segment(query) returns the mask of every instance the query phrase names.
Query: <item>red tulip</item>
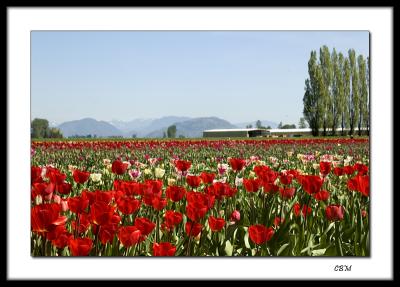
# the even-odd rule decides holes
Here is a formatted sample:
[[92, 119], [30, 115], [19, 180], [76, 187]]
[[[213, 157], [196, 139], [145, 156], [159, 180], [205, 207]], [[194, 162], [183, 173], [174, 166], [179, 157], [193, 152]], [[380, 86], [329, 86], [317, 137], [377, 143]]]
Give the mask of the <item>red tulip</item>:
[[233, 188], [228, 184], [226, 184], [225, 194], [223, 194], [227, 197], [234, 197], [236, 194], [238, 190], [236, 189], [238, 188]]
[[170, 243], [168, 242], [164, 242], [160, 243], [153, 243], [153, 256], [174, 256], [176, 251], [176, 247]]
[[165, 214], [165, 223], [168, 228], [172, 228], [180, 223], [181, 223], [183, 217], [181, 213], [170, 210], [167, 210]]
[[345, 166], [343, 169], [344, 173], [347, 175], [352, 175], [355, 171], [356, 170], [352, 167], [354, 166]]
[[288, 185], [292, 183], [293, 175], [288, 173], [282, 173], [279, 175], [279, 179], [280, 183], [284, 185]]
[[355, 190], [360, 192], [363, 196], [368, 197], [369, 195], [369, 176], [367, 175], [363, 176], [359, 175], [356, 175], [355, 177], [348, 180], [347, 185], [348, 189], [351, 190]]
[[186, 234], [190, 237], [190, 236], [195, 237], [201, 232], [203, 226], [199, 223], [191, 222], [186, 222], [185, 226], [185, 230]]
[[186, 192], [186, 191], [183, 187], [177, 186], [168, 186], [166, 190], [166, 195], [171, 201], [176, 202], [180, 201], [185, 196]]
[[243, 184], [247, 192], [257, 192], [260, 187], [260, 183], [261, 183], [259, 179], [248, 179], [244, 178], [243, 180]]
[[365, 218], [367, 215], [368, 214], [366, 210], [362, 210], [362, 214], [361, 212], [363, 218]]
[[93, 244], [92, 240], [89, 238], [80, 238], [72, 239], [72, 237], [69, 241], [68, 245], [70, 250], [72, 254], [72, 256], [88, 256], [92, 248]]
[[49, 204], [42, 204], [34, 206], [31, 210], [31, 225], [32, 231], [40, 233], [44, 232], [48, 232], [54, 230], [57, 225], [62, 225], [67, 221], [67, 217], [63, 216], [60, 216], [60, 210], [61, 208], [59, 204], [55, 203]]
[[230, 216], [230, 220], [236, 223], [237, 222], [239, 222], [241, 217], [240, 212], [238, 210], [234, 210], [231, 214]]
[[293, 197], [295, 193], [295, 189], [294, 187], [292, 188], [280, 188], [280, 194], [283, 200], [284, 199], [289, 199]]
[[[79, 221], [78, 234], [84, 233], [85, 232], [89, 229], [90, 225], [90, 223], [89, 216], [88, 216], [84, 214], [79, 214]], [[72, 231], [74, 232], [76, 228], [76, 220], [72, 220], [71, 223]]]
[[199, 176], [195, 176], [189, 175], [186, 177], [187, 184], [193, 188], [197, 188], [201, 183], [201, 178]]
[[71, 191], [72, 185], [68, 183], [63, 183], [57, 186], [57, 191], [61, 194], [68, 195]]
[[267, 184], [268, 183], [273, 184], [277, 178], [278, 177], [278, 173], [272, 170], [267, 166], [255, 166], [254, 169], [253, 169], [256, 174], [258, 178], [262, 180], [263, 184]]
[[303, 188], [307, 193], [311, 195], [312, 194], [320, 191], [323, 184], [323, 180], [318, 176], [312, 175], [303, 175], [305, 176], [301, 176], [301, 184]]
[[65, 226], [65, 224], [61, 224], [56, 226], [50, 231], [45, 234], [47, 240], [51, 240], [49, 241], [56, 239], [61, 233], [66, 232], [67, 232], [67, 230]]
[[268, 228], [263, 225], [259, 224], [255, 225], [253, 225], [249, 227], [248, 232], [249, 230], [249, 236], [252, 241], [256, 244], [260, 245], [271, 239], [274, 233], [274, 231], [272, 227], [270, 227]]
[[[104, 245], [108, 242], [112, 242], [114, 238], [115, 234], [118, 229], [119, 224], [121, 220], [121, 218], [118, 214], [114, 214], [111, 218], [110, 222], [107, 224], [103, 225], [100, 227], [96, 226], [98, 225], [93, 225], [93, 233], [96, 233], [98, 230], [98, 235], [100, 240]], [[99, 228], [99, 230], [96, 229]]]
[[216, 175], [213, 173], [202, 172], [200, 175], [201, 179], [202, 180], [204, 184], [212, 184], [214, 179]]
[[123, 226], [118, 230], [118, 234], [117, 235], [119, 240], [123, 246], [128, 247], [129, 247], [138, 243], [141, 235], [141, 231], [135, 226]]
[[125, 195], [130, 196], [136, 195], [140, 195], [142, 194], [141, 191], [140, 183], [132, 181], [114, 180], [113, 186], [114, 184], [114, 190], [118, 191], [122, 191]]
[[70, 210], [75, 213], [81, 213], [86, 212], [86, 208], [88, 207], [89, 203], [89, 199], [83, 193], [83, 195], [75, 197], [72, 197], [68, 198], [68, 205]]
[[278, 226], [286, 220], [284, 218], [276, 217], [274, 219], [274, 226], [276, 227]]
[[306, 205], [302, 205], [304, 206], [302, 208], [299, 203], [295, 203], [295, 206], [294, 204], [293, 209], [295, 216], [299, 216], [300, 215], [300, 211], [302, 211], [302, 215], [305, 216], [307, 212], [307, 215], [311, 214], [312, 210], [311, 208]]
[[208, 221], [210, 228], [213, 232], [218, 232], [223, 228], [225, 224], [225, 220], [222, 218], [216, 218], [212, 216], [211, 215], [208, 219]]
[[343, 220], [344, 216], [344, 210], [342, 206], [338, 205], [328, 205], [325, 210], [327, 219], [330, 221], [338, 221]]
[[340, 167], [335, 167], [334, 170], [334, 174], [337, 176], [342, 176], [344, 173], [344, 169]]
[[189, 203], [186, 208], [186, 213], [187, 217], [196, 222], [203, 218], [207, 212], [208, 210], [206, 205], [203, 204], [205, 203], [199, 202], [191, 202], [193, 203]]
[[48, 236], [47, 238], [49, 241], [50, 239], [52, 244], [52, 245], [60, 249], [61, 249], [65, 248], [68, 244], [69, 240], [72, 238], [72, 234], [67, 231], [64, 224], [59, 226], [57, 226], [55, 230], [52, 233], [54, 232], [54, 237], [51, 239]]
[[186, 172], [191, 166], [191, 162], [190, 161], [178, 160], [176, 162], [175, 160], [175, 165], [178, 170], [182, 172]]
[[227, 183], [216, 182], [211, 185], [212, 186], [207, 186], [205, 192], [209, 195], [213, 195], [218, 200], [222, 200], [224, 196], [228, 195], [228, 192], [229, 194], [231, 188], [230, 187]]
[[142, 235], [146, 236], [150, 234], [154, 229], [155, 227], [155, 223], [152, 222], [147, 218], [142, 217], [142, 218], [137, 217], [135, 220], [135, 226], [140, 230]]
[[362, 176], [367, 174], [369, 170], [368, 166], [365, 165], [360, 163], [357, 163], [353, 165], [354, 169], [358, 171], [357, 175], [358, 175]]
[[135, 213], [138, 209], [139, 210], [141, 202], [135, 198], [127, 197], [123, 196], [125, 197], [120, 197], [116, 202], [119, 210], [120, 210], [122, 214], [127, 215]]
[[320, 172], [324, 177], [330, 173], [331, 169], [331, 163], [329, 162], [321, 161], [320, 164]]
[[118, 175], [121, 175], [125, 173], [128, 167], [128, 165], [127, 164], [122, 162], [123, 161], [116, 159], [112, 164], [112, 172]]
[[152, 206], [154, 209], [159, 211], [164, 209], [165, 208], [167, 204], [167, 200], [164, 198], [158, 197], [154, 197], [152, 201]]
[[39, 183], [43, 182], [43, 180], [41, 176], [42, 170], [42, 168], [41, 167], [31, 166], [31, 184], [35, 183]]
[[54, 185], [58, 185], [64, 183], [67, 176], [59, 171], [58, 169], [50, 167], [46, 167], [46, 177], [49, 178], [50, 182], [54, 184]]
[[163, 184], [161, 180], [146, 180], [145, 184], [141, 187], [143, 188], [142, 197], [143, 202], [147, 205], [153, 205], [153, 199], [156, 197], [160, 198], [162, 194], [162, 186]]
[[52, 183], [48, 183], [44, 182], [42, 183], [33, 183], [31, 192], [32, 198], [33, 199], [37, 196], [39, 195], [47, 200], [50, 199], [51, 199], [52, 195], [53, 194], [55, 185]]
[[263, 186], [264, 189], [262, 190], [266, 193], [270, 193], [273, 194], [279, 191], [279, 186], [276, 185], [272, 183], [264, 183]]
[[85, 183], [89, 178], [90, 174], [91, 173], [83, 171], [76, 169], [73, 172], [73, 177], [75, 182], [81, 184]]
[[199, 203], [205, 206], [208, 210], [212, 208], [214, 206], [215, 200], [215, 196], [212, 194], [207, 194], [200, 192], [187, 192], [186, 195], [187, 200], [188, 204], [194, 204]]
[[245, 167], [246, 163], [247, 162], [243, 159], [235, 158], [231, 158], [229, 161], [230, 164], [232, 168], [235, 172], [239, 172], [240, 171]]
[[325, 201], [329, 199], [330, 195], [330, 193], [329, 192], [325, 190], [322, 190], [318, 192], [313, 194], [313, 196], [316, 200], [321, 201]]
[[103, 202], [96, 202], [91, 205], [90, 210], [91, 219], [94, 224], [99, 225], [104, 225], [109, 224], [111, 220], [114, 213], [114, 207], [111, 206]]

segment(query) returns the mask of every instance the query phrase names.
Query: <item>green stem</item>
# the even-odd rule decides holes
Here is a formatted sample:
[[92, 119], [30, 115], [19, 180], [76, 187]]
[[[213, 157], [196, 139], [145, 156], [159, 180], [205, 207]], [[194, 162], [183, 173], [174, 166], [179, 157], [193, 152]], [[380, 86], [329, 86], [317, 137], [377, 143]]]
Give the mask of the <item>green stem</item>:
[[352, 209], [351, 212], [351, 216], [350, 220], [352, 227], [354, 224], [354, 214], [355, 204], [354, 195], [355, 191], [353, 191], [352, 194], [351, 198], [351, 202], [350, 204]]
[[[304, 229], [308, 232], [307, 224], [308, 212], [308, 208], [311, 200], [311, 196], [309, 193], [308, 197], [307, 206], [306, 204], [305, 211], [305, 225]], [[302, 213], [302, 210], [301, 211]]]
[[192, 222], [191, 225], [189, 232], [189, 237], [187, 247], [187, 256], [191, 255], [190, 254], [190, 250], [191, 236], [192, 229], [194, 222]]
[[95, 255], [98, 256], [98, 239], [99, 235], [98, 237], [100, 231], [101, 225], [98, 225], [97, 231], [95, 237]]
[[159, 236], [159, 211], [157, 211], [156, 224], [156, 241], [158, 244], [160, 239]]
[[74, 235], [76, 239], [78, 236], [79, 227], [80, 223], [80, 215], [78, 212], [77, 217], [77, 219], [75, 223], [76, 227], [75, 225], [75, 231]]
[[318, 215], [319, 208], [320, 206], [318, 202], [317, 203], [316, 211], [315, 215], [316, 214], [314, 218], [312, 219], [312, 223], [311, 230], [314, 230], [314, 225], [316, 221], [315, 217], [316, 218], [319, 218]]
[[343, 256], [343, 253], [340, 240], [340, 231], [339, 233], [340, 222], [338, 221], [336, 222], [335, 223], [335, 240], [337, 253], [341, 255], [339, 256]]
[[135, 246], [133, 252], [133, 256], [136, 256], [136, 252], [138, 244], [135, 244]]
[[203, 238], [202, 233], [204, 231], [201, 231], [200, 234], [200, 240], [197, 254], [199, 255], [197, 256], [201, 256], [201, 252], [202, 240], [202, 236]]
[[42, 256], [46, 256], [46, 246], [47, 240], [45, 236], [43, 236], [42, 249]]

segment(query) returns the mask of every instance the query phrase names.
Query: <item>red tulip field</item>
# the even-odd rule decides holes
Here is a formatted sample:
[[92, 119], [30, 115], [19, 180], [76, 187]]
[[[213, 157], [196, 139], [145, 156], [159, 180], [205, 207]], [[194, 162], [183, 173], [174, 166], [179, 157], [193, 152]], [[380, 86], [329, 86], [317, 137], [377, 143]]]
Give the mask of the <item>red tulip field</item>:
[[93, 256], [97, 257], [124, 256], [370, 256], [369, 219], [370, 194], [369, 189], [369, 138], [337, 139], [310, 139], [182, 140], [161, 140], [33, 141], [31, 145], [31, 256]]

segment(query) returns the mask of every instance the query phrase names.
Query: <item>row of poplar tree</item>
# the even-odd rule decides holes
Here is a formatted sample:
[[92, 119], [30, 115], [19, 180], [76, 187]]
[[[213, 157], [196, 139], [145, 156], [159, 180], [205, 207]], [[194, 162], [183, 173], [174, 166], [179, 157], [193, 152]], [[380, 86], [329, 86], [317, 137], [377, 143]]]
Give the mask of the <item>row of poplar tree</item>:
[[369, 135], [369, 88], [370, 84], [369, 71], [369, 57], [365, 58], [361, 55], [356, 56], [354, 49], [349, 49], [347, 57], [341, 53], [337, 53], [335, 49], [330, 52], [328, 46], [322, 46], [319, 51], [319, 59], [316, 51], [312, 51], [308, 64], [308, 69], [309, 77], [305, 82], [305, 93], [303, 99], [304, 108], [303, 112], [304, 116], [310, 127], [314, 136], [323, 135], [336, 135], [336, 129], [339, 128], [341, 135], [349, 134], [350, 135], [356, 134], [361, 135], [363, 129]]

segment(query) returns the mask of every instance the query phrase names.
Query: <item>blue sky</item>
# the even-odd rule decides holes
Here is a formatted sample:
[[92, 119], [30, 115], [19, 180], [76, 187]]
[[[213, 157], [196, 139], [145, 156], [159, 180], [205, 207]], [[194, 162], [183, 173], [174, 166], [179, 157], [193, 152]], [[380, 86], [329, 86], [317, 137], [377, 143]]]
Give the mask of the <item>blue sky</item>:
[[196, 117], [216, 116], [234, 123], [253, 121], [260, 119], [297, 125], [303, 109], [304, 82], [308, 75], [307, 66], [311, 50], [318, 50], [323, 44], [347, 55], [348, 49], [353, 48], [357, 54], [369, 56], [369, 33], [365, 31], [311, 31], [307, 32], [289, 31], [182, 31], [66, 32], [55, 32], [33, 31], [31, 37], [31, 118], [40, 117], [56, 123], [88, 117], [108, 121], [114, 119], [127, 121], [137, 118], [157, 118], [170, 115]]

